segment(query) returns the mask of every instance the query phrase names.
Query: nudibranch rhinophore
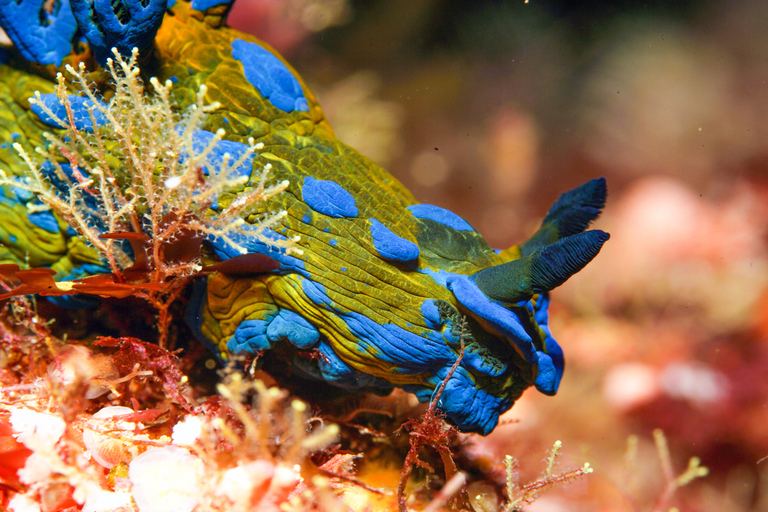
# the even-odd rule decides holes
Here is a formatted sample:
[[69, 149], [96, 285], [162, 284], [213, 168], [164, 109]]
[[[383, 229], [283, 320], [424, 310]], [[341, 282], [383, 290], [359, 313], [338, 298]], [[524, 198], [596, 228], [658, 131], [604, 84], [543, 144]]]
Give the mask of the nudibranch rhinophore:
[[[548, 294], [595, 257], [609, 236], [600, 230], [584, 230], [600, 213], [606, 198], [606, 182], [599, 177], [561, 196], [547, 214], [540, 229], [526, 242], [497, 253], [463, 218], [435, 205], [419, 204], [395, 178], [336, 138], [317, 102], [297, 73], [266, 44], [223, 25], [229, 5], [221, 0], [170, 1], [162, 0], [58, 0], [52, 10], [44, 0], [0, 1], [0, 23], [14, 44], [0, 50], [0, 167], [22, 177], [27, 169], [11, 145], [13, 141], [29, 148], [46, 144], [41, 133], [60, 129], [38, 108], [31, 108], [29, 99], [37, 89], [51, 109], [63, 108], [52, 95], [54, 75], [64, 64], [84, 62], [89, 69], [99, 70], [113, 47], [126, 56], [134, 46], [140, 50], [143, 74], [174, 82], [172, 100], [180, 109], [192, 104], [201, 85], [207, 86], [207, 101], [221, 103], [198, 134], [204, 139], [221, 128], [227, 131], [221, 147], [231, 154], [241, 154], [250, 137], [264, 146], [242, 172], [254, 179], [257, 170], [270, 163], [274, 179], [290, 183], [286, 191], [269, 199], [263, 211], [287, 211], [281, 226], [270, 233], [275, 239], [299, 237], [297, 253], [274, 248], [257, 238], [242, 237], [236, 241], [250, 253], [263, 254], [275, 261], [274, 269], [251, 274], [211, 272], [196, 279], [186, 317], [192, 328], [223, 360], [234, 354], [256, 354], [280, 347], [290, 371], [304, 379], [324, 381], [347, 390], [385, 393], [397, 386], [428, 402], [444, 379], [448, 380], [437, 405], [461, 430], [488, 434], [526, 388], [533, 386], [549, 396], [557, 391], [564, 368], [563, 353], [548, 330]], [[51, 268], [66, 279], [107, 271], [103, 261], [62, 219], [45, 209], [31, 208], [39, 199], [5, 184], [0, 191], [0, 262]], [[210, 235], [204, 242], [206, 264], [228, 260], [241, 253], [226, 239]], [[74, 114], [82, 130], [98, 130], [99, 118]], [[219, 198], [210, 215], [238, 196], [230, 190]], [[84, 99], [71, 97], [74, 110], [88, 108]]]

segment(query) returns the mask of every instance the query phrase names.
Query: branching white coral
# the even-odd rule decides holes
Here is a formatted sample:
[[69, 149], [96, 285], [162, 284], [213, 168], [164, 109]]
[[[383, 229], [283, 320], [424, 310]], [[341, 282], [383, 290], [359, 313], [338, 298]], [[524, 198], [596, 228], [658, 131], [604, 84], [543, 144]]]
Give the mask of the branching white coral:
[[[170, 100], [171, 80], [162, 84], [155, 78], [150, 79], [154, 94], [149, 94], [139, 77], [138, 50], [126, 61], [115, 51], [115, 60], [108, 59], [107, 69], [116, 90], [109, 103], [104, 103], [91, 88], [83, 64], [77, 69], [67, 66], [80, 95], [85, 97], [92, 132], [77, 125], [75, 113], [64, 75], [57, 74], [56, 95], [68, 116], [62, 120], [37, 92], [32, 100], [54, 123], [67, 128], [66, 135], [44, 134], [49, 143], [48, 149], [36, 148], [55, 169], [56, 178], [67, 184], [66, 194], [56, 188], [40, 167], [19, 144], [14, 145], [30, 170], [26, 179], [13, 179], [3, 175], [0, 183], [9, 183], [35, 194], [45, 206], [58, 214], [105, 257], [112, 271], [118, 274], [132, 262], [115, 240], [99, 238], [105, 233], [136, 232], [149, 236], [152, 282], [163, 282], [169, 277], [188, 274], [197, 270], [196, 262], [168, 264], [163, 257], [163, 247], [185, 233], [218, 236], [244, 254], [245, 248], [237, 242], [237, 235], [255, 237], [269, 245], [295, 251], [294, 240], [279, 240], [266, 236], [265, 232], [285, 217], [285, 212], [264, 213], [256, 225], [245, 222], [244, 217], [288, 186], [287, 180], [272, 186], [267, 185], [271, 165], [265, 165], [255, 179], [238, 172], [241, 166], [251, 161], [261, 146], [250, 139], [246, 150], [236, 158], [226, 153], [219, 161], [212, 161], [211, 154], [226, 133], [220, 129], [202, 145], [198, 135], [207, 115], [219, 108], [218, 103], [205, 104], [206, 86], [200, 86], [195, 103], [183, 115], [176, 112]], [[245, 190], [215, 215], [206, 215], [207, 211], [223, 192], [246, 186]], [[70, 162], [68, 173], [57, 160], [61, 154]], [[42, 205], [30, 203], [31, 209], [40, 209]]]
[[[62, 488], [70, 490], [64, 499], [88, 512], [151, 512], [161, 510], [189, 511], [193, 510], [281, 512], [289, 503], [292, 510], [348, 510], [342, 504], [339, 487], [357, 485], [323, 466], [316, 467], [309, 456], [325, 449], [338, 438], [339, 426], [309, 420], [307, 404], [291, 397], [285, 391], [243, 378], [241, 374], [231, 374], [220, 387], [228, 398], [200, 414], [180, 416], [170, 437], [147, 426], [142, 418], [155, 418], [149, 410], [135, 410], [125, 407], [108, 406], [93, 415], [77, 412], [71, 421], [64, 421], [63, 410], [72, 413], [87, 406], [72, 402], [74, 394], [59, 394], [62, 390], [49, 381], [30, 402], [36, 402], [41, 410], [0, 401], [0, 411], [8, 414], [14, 437], [31, 451], [17, 475], [25, 486], [11, 502], [9, 510], [17, 512], [40, 512], [42, 496], [55, 494]], [[252, 398], [256, 404], [249, 406], [238, 401]], [[105, 468], [110, 468], [109, 478], [105, 479]], [[103, 460], [106, 456], [117, 456], [111, 461]]]
[[569, 483], [579, 478], [592, 473], [594, 469], [586, 462], [582, 467], [574, 470], [568, 470], [560, 473], [556, 472], [557, 460], [561, 455], [562, 443], [558, 440], [554, 444], [546, 459], [546, 468], [540, 477], [534, 481], [521, 486], [519, 481], [518, 462], [514, 457], [507, 455], [505, 459], [506, 473], [506, 489], [507, 498], [506, 503], [500, 503], [494, 489], [484, 489], [469, 496], [472, 507], [476, 510], [484, 512], [518, 512], [524, 505], [529, 504], [536, 500], [542, 492], [559, 485]]
[[[67, 66], [79, 96], [71, 96], [63, 74], [57, 74], [56, 98], [67, 114], [63, 119], [38, 91], [30, 101], [54, 124], [67, 129], [63, 135], [44, 133], [49, 147], [36, 149], [46, 160], [41, 165], [19, 144], [13, 145], [29, 169], [24, 177], [10, 177], [0, 170], [0, 184], [8, 184], [32, 194], [39, 200], [28, 203], [30, 211], [53, 210], [103, 256], [106, 264], [119, 283], [126, 282], [125, 271], [132, 269], [132, 282], [157, 284], [135, 293], [151, 302], [159, 311], [160, 344], [164, 345], [168, 321], [167, 308], [180, 292], [189, 277], [201, 270], [199, 258], [194, 255], [177, 258], [166, 257], [166, 251], [173, 242], [187, 242], [207, 236], [219, 238], [241, 253], [245, 253], [244, 238], [295, 253], [302, 252], [294, 245], [298, 238], [282, 239], [270, 231], [287, 215], [285, 211], [269, 212], [265, 205], [268, 200], [286, 189], [288, 181], [269, 185], [270, 164], [255, 173], [250, 172], [250, 165], [262, 144], [250, 139], [235, 158], [228, 153], [218, 156], [225, 133], [222, 129], [212, 134], [201, 129], [208, 115], [219, 107], [218, 103], [205, 104], [206, 86], [201, 84], [195, 104], [182, 113], [176, 112], [170, 98], [171, 80], [162, 84], [155, 78], [150, 79], [152, 91], [145, 89], [137, 64], [138, 52], [135, 48], [128, 61], [114, 51], [115, 59], [107, 61], [107, 72], [114, 84], [114, 95], [105, 103], [92, 88], [83, 64], [77, 69]], [[128, 239], [145, 254], [130, 257], [124, 239]], [[71, 282], [57, 283], [60, 290], [70, 290]], [[223, 198], [230, 191], [233, 199]]]

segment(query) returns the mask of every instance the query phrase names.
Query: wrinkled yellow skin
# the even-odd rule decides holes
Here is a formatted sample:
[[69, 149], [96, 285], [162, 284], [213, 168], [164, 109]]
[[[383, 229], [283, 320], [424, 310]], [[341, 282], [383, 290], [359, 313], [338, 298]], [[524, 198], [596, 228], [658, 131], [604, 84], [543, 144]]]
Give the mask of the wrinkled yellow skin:
[[[547, 354], [549, 336], [546, 324], [546, 300], [535, 294], [527, 303], [500, 304], [475, 293], [470, 276], [485, 268], [522, 258], [518, 245], [497, 255], [474, 229], [454, 229], [454, 224], [422, 219], [406, 208], [417, 202], [396, 178], [336, 138], [315, 98], [299, 75], [265, 43], [219, 24], [220, 16], [207, 16], [179, 1], [156, 34], [153, 51], [144, 51], [140, 65], [145, 83], [150, 76], [174, 82], [170, 98], [180, 111], [193, 104], [201, 85], [207, 86], [206, 103], [219, 102], [220, 108], [209, 116], [203, 128], [211, 133], [223, 127], [227, 140], [245, 144], [251, 138], [264, 145], [253, 162], [252, 180], [266, 164], [271, 164], [271, 180], [290, 182], [286, 191], [275, 196], [245, 220], [255, 225], [262, 213], [285, 210], [287, 215], [276, 233], [289, 238], [298, 235], [301, 254], [290, 254], [253, 243], [248, 249], [274, 258], [283, 265], [275, 272], [230, 275], [214, 272], [201, 279], [192, 294], [188, 323], [225, 360], [235, 352], [261, 352], [278, 344], [292, 347], [288, 362], [302, 378], [322, 379], [345, 388], [385, 391], [399, 385], [427, 400], [463, 352], [464, 359], [446, 389], [440, 405], [461, 428], [486, 433], [537, 376], [536, 354]], [[13, 191], [4, 186], [5, 200], [0, 200], [0, 262], [54, 268], [60, 277], [101, 265], [100, 257], [58, 218], [58, 233], [42, 229], [29, 220], [26, 206], [13, 198]], [[56, 69], [14, 61], [0, 67], [0, 140], [0, 168], [20, 176], [29, 170], [7, 142], [18, 142], [28, 149], [45, 144], [41, 133], [50, 129], [28, 109], [32, 92], [51, 93]], [[232, 55], [235, 39], [258, 44], [276, 56], [299, 83], [309, 110], [286, 111], [273, 105], [246, 77], [243, 63]], [[333, 217], [307, 198], [307, 178], [342, 188], [356, 206], [356, 213]], [[288, 325], [266, 342], [276, 317], [283, 315], [306, 332], [316, 332], [319, 338], [311, 343], [301, 341]], [[85, 62], [95, 83], [109, 94], [106, 75], [86, 53], [65, 58], [65, 63]], [[205, 247], [203, 263], [208, 264], [233, 256], [213, 238]], [[397, 259], [403, 250], [395, 248], [395, 258], [382, 253], [381, 239], [416, 249], [418, 257]], [[451, 287], [463, 283], [480, 299], [480, 306], [470, 306], [457, 299]], [[493, 323], [498, 316], [508, 317], [520, 334], [517, 338]], [[224, 208], [242, 190], [230, 190], [219, 197], [218, 208]], [[493, 308], [491, 320], [472, 308]], [[385, 235], [376, 234], [376, 223], [385, 227]]]

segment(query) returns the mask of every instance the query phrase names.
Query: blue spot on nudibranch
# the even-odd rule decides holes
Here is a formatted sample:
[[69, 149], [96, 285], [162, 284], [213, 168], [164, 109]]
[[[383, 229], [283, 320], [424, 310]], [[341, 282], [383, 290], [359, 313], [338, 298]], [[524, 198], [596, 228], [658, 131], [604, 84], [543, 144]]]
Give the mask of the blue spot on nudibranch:
[[25, 204], [29, 202], [35, 198], [35, 193], [29, 190], [17, 187], [13, 187], [13, 191], [16, 197], [20, 202]]
[[[62, 193], [68, 195], [70, 188], [77, 180], [73, 171], [69, 163], [59, 163], [58, 168], [48, 161], [42, 163], [40, 169], [42, 174], [49, 180], [52, 185]], [[94, 211], [98, 211], [100, 207], [95, 195], [90, 194], [83, 194], [83, 201], [88, 208]], [[103, 223], [96, 215], [89, 215], [89, 220], [100, 227], [103, 227]], [[60, 169], [63, 176], [56, 172]]]
[[325, 215], [336, 218], [350, 217], [354, 217], [358, 215], [358, 211], [354, 197], [340, 185], [332, 181], [320, 180], [308, 176], [304, 178], [302, 190], [303, 201], [311, 208], [316, 211]]
[[220, 5], [233, 3], [233, 0], [192, 0], [191, 5], [192, 9], [204, 12], [210, 8]]
[[40, 211], [36, 212], [31, 212], [27, 214], [29, 219], [32, 224], [42, 229], [51, 233], [59, 233], [59, 227], [56, 219], [50, 211]]
[[395, 261], [412, 261], [418, 258], [420, 253], [419, 247], [414, 243], [397, 235], [375, 218], [369, 219], [371, 224], [370, 231], [375, 249], [383, 259]]
[[335, 239], [331, 239], [329, 243], [332, 246], [336, 246], [338, 243], [339, 242]]
[[333, 349], [328, 345], [327, 341], [323, 341], [319, 347], [319, 352], [323, 356], [319, 358], [318, 366], [324, 379], [334, 381], [337, 385], [342, 384], [357, 387], [359, 372], [356, 371], [339, 357]]
[[549, 297], [547, 293], [542, 293], [538, 295], [536, 303], [534, 316], [535, 320], [540, 326], [544, 326], [548, 325], [548, 313]]
[[416, 218], [423, 219], [427, 219], [444, 225], [459, 231], [474, 231], [474, 229], [461, 217], [450, 211], [434, 205], [426, 204], [409, 205], [407, 208]]
[[[227, 140], [219, 140], [208, 155], [208, 162], [213, 165], [218, 166], [223, 162], [223, 156], [228, 153], [230, 156], [229, 162], [232, 163], [238, 160], [249, 148], [246, 144], [240, 142]], [[215, 134], [206, 130], [195, 130], [193, 133], [193, 149], [198, 153], [203, 151], [214, 137]], [[243, 176], [250, 177], [253, 166], [253, 159], [245, 161], [238, 167], [234, 171], [234, 176]], [[209, 172], [206, 168], [205, 173]]]
[[286, 112], [299, 111], [309, 111], [309, 106], [299, 82], [282, 61], [268, 50], [255, 43], [250, 43], [240, 39], [236, 39], [231, 42], [233, 58], [241, 62], [246, 79], [267, 99], [276, 107]]
[[[459, 302], [473, 315], [483, 320], [492, 328], [512, 341], [526, 361], [536, 365], [537, 374], [534, 384], [539, 391], [545, 394], [552, 395], [556, 393], [564, 368], [564, 359], [562, 350], [549, 333], [548, 325], [540, 325], [546, 334], [544, 351], [537, 350], [531, 338], [515, 313], [490, 299], [481, 292], [470, 276], [458, 274], [448, 274], [447, 285]], [[546, 320], [547, 296], [543, 294], [539, 296], [539, 302], [534, 308], [534, 316]], [[532, 307], [529, 302], [522, 307]]]
[[[71, 106], [73, 113], [73, 121], [76, 128], [87, 132], [92, 132], [94, 128], [93, 122], [95, 119], [97, 127], [107, 123], [106, 118], [100, 108], [107, 108], [106, 104], [102, 104], [98, 107], [93, 104], [90, 99], [75, 95], [68, 95], [68, 100]], [[42, 103], [52, 111], [54, 115], [63, 123], [58, 123], [50, 116], [45, 113], [42, 108], [37, 102], [31, 103], [31, 110], [47, 125], [57, 128], [67, 128], [67, 114], [65, 106], [60, 102], [56, 94], [50, 93], [46, 94], [41, 94]], [[92, 119], [88, 109], [91, 107], [94, 119]]]

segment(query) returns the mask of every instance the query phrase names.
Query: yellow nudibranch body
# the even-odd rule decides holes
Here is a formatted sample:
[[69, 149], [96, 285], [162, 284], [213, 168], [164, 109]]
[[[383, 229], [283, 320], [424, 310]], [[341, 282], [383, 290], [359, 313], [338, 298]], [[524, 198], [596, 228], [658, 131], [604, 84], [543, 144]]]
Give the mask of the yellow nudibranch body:
[[[173, 82], [169, 99], [180, 111], [194, 104], [202, 85], [207, 103], [217, 102], [220, 107], [208, 115], [197, 136], [205, 143], [221, 128], [226, 133], [208, 159], [214, 164], [225, 153], [238, 157], [254, 140], [259, 149], [240, 169], [246, 181], [220, 195], [205, 215], [215, 216], [253, 186], [265, 165], [276, 182], [287, 181], [288, 186], [242, 218], [253, 225], [267, 212], [286, 211], [279, 224], [256, 236], [219, 237], [209, 233], [203, 243], [204, 263], [210, 265], [248, 254], [261, 254], [274, 263], [268, 270], [207, 273], [196, 279], [186, 317], [194, 332], [224, 360], [235, 354], [279, 353], [289, 373], [308, 381], [323, 381], [348, 390], [385, 393], [397, 386], [429, 402], [442, 381], [448, 380], [436, 406], [462, 430], [488, 434], [526, 388], [534, 386], [547, 395], [556, 393], [564, 367], [563, 353], [548, 331], [548, 292], [585, 266], [598, 252], [609, 236], [600, 230], [584, 231], [599, 214], [606, 197], [605, 181], [599, 178], [561, 196], [548, 213], [540, 229], [527, 242], [497, 253], [464, 219], [438, 206], [421, 204], [392, 175], [338, 140], [304, 81], [265, 43], [223, 25], [227, 3], [177, 1], [170, 9], [163, 1], [124, 0], [134, 23], [115, 14], [95, 16], [93, 3], [69, 0], [46, 26], [14, 22], [14, 2], [0, 6], [0, 22], [15, 44], [0, 52], [0, 168], [22, 180], [28, 169], [11, 144], [32, 148], [46, 145], [42, 132], [62, 129], [29, 100], [37, 89], [50, 110], [64, 109], [54, 93], [54, 75], [63, 64], [81, 62], [97, 76], [112, 47], [127, 55], [133, 46], [139, 47], [142, 76]], [[0, 262], [52, 268], [60, 279], [109, 272], [97, 253], [62, 219], [47, 209], [30, 208], [38, 199], [6, 182], [0, 191]], [[106, 129], [78, 95], [68, 100], [82, 131]], [[275, 248], [269, 241], [297, 239], [295, 249]], [[76, 41], [76, 32], [85, 35], [86, 43]]]

